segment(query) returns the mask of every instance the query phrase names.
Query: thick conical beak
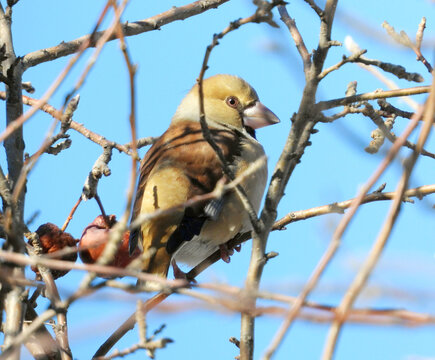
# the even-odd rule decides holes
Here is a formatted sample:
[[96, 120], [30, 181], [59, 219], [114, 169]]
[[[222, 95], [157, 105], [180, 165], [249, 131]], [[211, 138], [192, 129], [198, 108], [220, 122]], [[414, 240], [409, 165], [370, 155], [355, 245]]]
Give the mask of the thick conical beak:
[[252, 128], [256, 129], [270, 125], [272, 125], [280, 122], [279, 118], [268, 108], [261, 103], [260, 101], [256, 101], [254, 105], [247, 108], [243, 111], [243, 115], [244, 125]]

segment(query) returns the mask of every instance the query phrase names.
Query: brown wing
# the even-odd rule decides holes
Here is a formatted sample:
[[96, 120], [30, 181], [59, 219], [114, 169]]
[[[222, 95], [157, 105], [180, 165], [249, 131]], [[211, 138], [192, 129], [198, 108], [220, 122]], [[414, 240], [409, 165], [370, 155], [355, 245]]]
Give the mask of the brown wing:
[[[139, 182], [133, 211], [132, 220], [142, 213], [151, 213], [158, 209], [166, 209], [183, 203], [194, 196], [211, 192], [223, 174], [220, 162], [214, 151], [203, 137], [199, 122], [184, 121], [171, 126], [150, 149], [142, 161]], [[144, 272], [156, 273], [166, 276], [172, 252], [184, 241], [190, 240], [195, 234], [199, 234], [200, 229], [205, 219], [204, 208], [205, 204], [199, 204], [185, 210], [173, 211], [170, 215], [153, 219], [144, 223], [138, 231], [133, 231], [130, 240], [130, 250], [134, 249], [139, 239], [142, 240], [144, 252], [153, 248], [155, 252], [144, 265]], [[229, 163], [239, 152], [239, 134], [229, 130], [210, 129], [214, 138]]]

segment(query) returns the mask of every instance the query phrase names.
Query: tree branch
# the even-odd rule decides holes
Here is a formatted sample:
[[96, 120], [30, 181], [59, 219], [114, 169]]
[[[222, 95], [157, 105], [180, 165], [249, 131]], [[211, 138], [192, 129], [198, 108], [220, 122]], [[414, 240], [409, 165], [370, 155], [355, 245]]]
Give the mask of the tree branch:
[[[216, 8], [229, 0], [200, 0], [184, 6], [178, 7], [172, 7], [170, 10], [146, 19], [134, 22], [129, 22], [122, 25], [122, 30], [125, 36], [134, 36], [149, 31], [158, 30], [163, 26], [172, 22], [185, 19], [202, 13], [210, 9]], [[105, 32], [104, 30], [91, 35], [86, 35], [74, 40], [67, 42], [63, 42], [56, 46], [36, 51], [28, 54], [23, 57], [24, 70], [44, 62], [51, 61], [64, 56], [70, 55], [78, 51], [82, 45], [89, 41], [88, 47], [94, 47]], [[118, 36], [112, 35], [107, 41], [115, 40]]]
[[319, 110], [325, 110], [340, 106], [348, 105], [350, 104], [367, 100], [384, 99], [386, 98], [397, 97], [427, 93], [430, 91], [430, 86], [421, 86], [417, 87], [385, 91], [379, 90], [367, 93], [350, 96], [336, 99], [325, 101], [321, 101], [316, 104]]

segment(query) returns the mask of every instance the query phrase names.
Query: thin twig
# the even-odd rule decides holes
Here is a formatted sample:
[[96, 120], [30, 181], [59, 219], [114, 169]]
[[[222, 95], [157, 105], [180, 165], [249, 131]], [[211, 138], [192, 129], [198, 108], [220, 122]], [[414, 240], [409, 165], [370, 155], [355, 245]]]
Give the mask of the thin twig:
[[[93, 356], [95, 358], [100, 356], [104, 356], [125, 334], [133, 328], [136, 322], [136, 313], [133, 313], [106, 341], [102, 344]], [[141, 309], [144, 315], [168, 297], [170, 293], [158, 293], [143, 304]]]
[[179, 280], [167, 280], [162, 278], [162, 277], [146, 273], [136, 270], [121, 268], [113, 266], [94, 264], [87, 264], [75, 263], [71, 261], [52, 259], [50, 257], [42, 256], [34, 257], [36, 256], [26, 256], [21, 254], [8, 252], [0, 249], [0, 259], [20, 265], [32, 265], [36, 266], [40, 265], [51, 269], [60, 270], [71, 270], [73, 269], [88, 272], [93, 272], [107, 276], [129, 276], [141, 280], [155, 282], [159, 284], [164, 288], [169, 287], [177, 287], [185, 285], [187, 281]]
[[66, 229], [70, 221], [71, 221], [76, 210], [80, 204], [82, 200], [82, 199], [81, 195], [78, 200], [71, 210], [68, 216], [61, 229], [61, 230], [63, 233]]
[[[84, 52], [90, 45], [90, 38], [85, 41], [81, 43], [78, 49], [78, 53], [72, 58], [39, 100], [25, 113], [14, 119], [14, 121], [8, 124], [8, 125], [4, 132], [0, 134], [0, 142], [6, 139], [17, 129], [18, 129], [46, 103], [54, 93], [69, 73], [70, 71], [77, 62]], [[96, 31], [99, 25], [102, 20], [103, 14], [102, 14], [95, 28], [94, 32]], [[107, 7], [107, 5], [103, 12], [105, 14]]]
[[[163, 26], [178, 20], [182, 20], [202, 13], [206, 11], [218, 7], [229, 0], [202, 0], [180, 7], [173, 7], [167, 11], [149, 18], [134, 22], [128, 22], [122, 25], [122, 30], [125, 36], [132, 36], [140, 34], [147, 31], [158, 30]], [[84, 44], [88, 47], [94, 47], [99, 38], [104, 35], [105, 30], [93, 33], [68, 42], [63, 42], [56, 46], [36, 51], [28, 54], [23, 57], [23, 64], [25, 69], [52, 60], [75, 53], [81, 49]], [[117, 36], [111, 36], [108, 41], [116, 40]]]
[[[124, 145], [119, 144], [115, 142], [108, 140], [102, 136], [98, 134], [93, 132], [82, 125], [72, 120], [69, 124], [70, 128], [78, 132], [90, 140], [101, 146], [105, 146], [106, 145], [116, 149], [129, 155], [132, 155], [131, 149], [132, 147], [131, 143]], [[48, 104], [45, 104], [39, 109], [49, 114], [57, 120], [62, 121], [63, 117], [62, 113], [58, 110]], [[22, 99], [25, 105], [34, 106], [38, 103], [39, 100], [23, 95]], [[148, 137], [149, 138], [139, 139], [140, 143], [137, 147], [140, 147], [152, 144], [155, 140], [154, 138]], [[0, 99], [5, 100], [6, 98], [6, 93], [0, 91]]]
[[[295, 211], [288, 214], [276, 221], [273, 227], [273, 230], [281, 230], [287, 225], [294, 222], [303, 220], [322, 215], [336, 213], [343, 214], [345, 209], [348, 209], [355, 199], [350, 199], [343, 201], [329, 204], [304, 210]], [[409, 189], [404, 193], [402, 201], [411, 202], [410, 197], [416, 197], [420, 199], [424, 196], [435, 193], [435, 184], [425, 185], [420, 187]], [[397, 192], [382, 192], [376, 191], [367, 195], [362, 199], [361, 204], [364, 204], [372, 202], [391, 200], [395, 198]]]
[[412, 42], [406, 33], [407, 32], [401, 31], [399, 35], [392, 26], [385, 21], [382, 25], [386, 30], [389, 35], [396, 41], [401, 44], [413, 50], [417, 56], [417, 60], [423, 63], [427, 69], [429, 73], [432, 73], [433, 69], [431, 65], [423, 55], [421, 52], [421, 42], [425, 25], [426, 20], [424, 17], [421, 22], [417, 31], [417, 45]]
[[[290, 17], [285, 6], [279, 6], [278, 9], [282, 20], [288, 28], [303, 62], [304, 69], [305, 73], [311, 64], [311, 57], [308, 51], [301, 35], [297, 27], [294, 19]], [[314, 6], [314, 2], [306, 0], [312, 7], [316, 12], [320, 11], [323, 17], [323, 11], [317, 10], [318, 8]]]
[[[387, 77], [374, 66], [367, 65], [363, 63], [357, 63], [359, 66], [369, 72], [377, 78], [382, 82], [387, 85], [388, 88], [392, 90], [399, 90], [399, 87], [394, 81]], [[353, 53], [359, 52], [360, 48], [358, 44], [348, 35], [346, 38], [345, 44], [349, 51]], [[419, 106], [417, 102], [412, 99], [408, 96], [403, 97], [403, 101], [407, 103], [412, 109], [416, 110]]]
[[340, 98], [335, 99], [326, 101], [319, 101], [316, 105], [320, 111], [329, 109], [340, 106], [343, 106], [367, 100], [383, 99], [388, 98], [394, 97], [398, 97], [428, 93], [430, 90], [430, 86], [421, 86], [417, 87], [385, 91], [377, 91]]
[[310, 5], [310, 6], [316, 13], [319, 17], [321, 20], [324, 15], [324, 13], [323, 10], [313, 1], [315, 0], [303, 0]]

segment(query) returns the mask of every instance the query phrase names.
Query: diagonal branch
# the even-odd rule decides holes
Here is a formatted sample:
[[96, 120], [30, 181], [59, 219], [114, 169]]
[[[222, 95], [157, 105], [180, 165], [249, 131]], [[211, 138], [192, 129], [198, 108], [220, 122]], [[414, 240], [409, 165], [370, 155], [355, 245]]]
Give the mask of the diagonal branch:
[[[93, 142], [103, 147], [107, 145], [108, 146], [113, 148], [132, 156], [132, 143], [130, 143], [123, 145], [107, 139], [103, 136], [96, 133], [88, 129], [81, 124], [71, 119], [68, 126]], [[64, 117], [61, 111], [48, 104], [44, 104], [40, 109], [53, 117], [61, 122], [63, 121]], [[152, 144], [156, 139], [152, 137], [146, 137], [148, 138], [138, 139], [136, 147], [138, 148], [146, 146]], [[31, 106], [36, 106], [39, 100], [23, 95], [22, 98], [24, 104]], [[6, 93], [1, 91], [0, 92], [0, 99], [5, 100], [6, 98]]]
[[[184, 6], [178, 7], [172, 7], [170, 10], [146, 19], [134, 22], [129, 22], [122, 25], [122, 30], [125, 36], [132, 36], [154, 30], [158, 30], [163, 26], [175, 21], [185, 19], [202, 13], [210, 9], [216, 8], [229, 0], [200, 0]], [[90, 35], [86, 35], [74, 40], [67, 42], [63, 42], [56, 46], [36, 51], [28, 54], [23, 57], [23, 62], [24, 70], [44, 62], [51, 61], [77, 52], [81, 48], [83, 44], [89, 43], [88, 47], [94, 47], [98, 41], [104, 34], [105, 30]], [[113, 33], [108, 41], [116, 40], [117, 36]]]
[[353, 200], [349, 210], [341, 220], [336, 229], [330, 244], [316, 266], [298, 297], [296, 301], [289, 310], [286, 318], [276, 335], [270, 349], [274, 351], [283, 339], [306, 299], [314, 288], [327, 267], [335, 255], [340, 245], [342, 237], [346, 229], [366, 194], [378, 179], [392, 161], [410, 134], [416, 127], [422, 114], [422, 107], [414, 115], [408, 126], [402, 134], [396, 141], [390, 149], [387, 155], [378, 168], [359, 192], [358, 196]]
[[384, 99], [386, 98], [397, 97], [427, 93], [430, 91], [430, 86], [421, 86], [417, 87], [385, 91], [375, 91], [367, 93], [354, 95], [336, 99], [325, 101], [321, 101], [316, 104], [319, 110], [325, 110], [340, 106], [348, 105], [350, 104], [367, 100]]
[[[297, 27], [294, 19], [290, 17], [285, 7], [280, 5], [278, 8], [281, 18], [281, 20], [285, 23], [288, 28], [293, 39], [297, 49], [302, 59], [304, 68], [304, 72], [306, 73], [311, 64], [311, 57], [307, 49], [303, 39]], [[313, 5], [312, 6], [314, 9]]]
[[431, 87], [431, 92], [427, 101], [423, 117], [424, 123], [417, 143], [417, 147], [409, 157], [405, 164], [403, 173], [398, 185], [394, 199], [389, 212], [380, 232], [367, 258], [343, 298], [337, 309], [337, 316], [330, 328], [325, 345], [322, 359], [327, 360], [332, 359], [336, 344], [344, 321], [355, 300], [362, 290], [379, 259], [395, 224], [400, 211], [403, 196], [406, 190], [411, 173], [425, 143], [433, 126], [433, 120], [435, 112], [435, 78]]

